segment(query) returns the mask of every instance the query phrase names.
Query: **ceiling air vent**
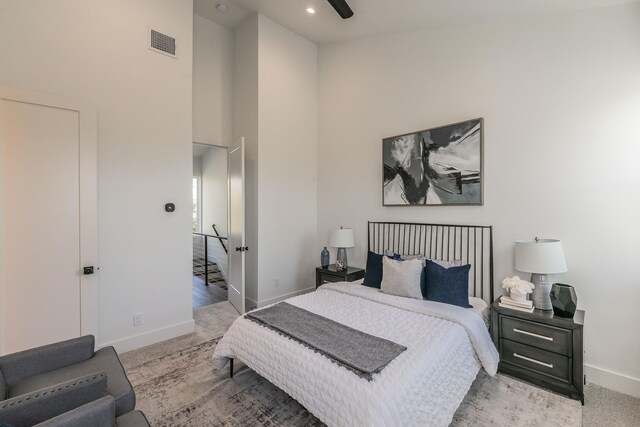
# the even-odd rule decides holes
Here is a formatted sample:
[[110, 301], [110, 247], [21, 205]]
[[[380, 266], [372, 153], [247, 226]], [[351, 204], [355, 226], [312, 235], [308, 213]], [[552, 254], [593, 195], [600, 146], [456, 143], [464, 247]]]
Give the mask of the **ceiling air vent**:
[[149, 40], [149, 49], [157, 52], [171, 57], [176, 58], [176, 40], [172, 37], [155, 30], [150, 29]]

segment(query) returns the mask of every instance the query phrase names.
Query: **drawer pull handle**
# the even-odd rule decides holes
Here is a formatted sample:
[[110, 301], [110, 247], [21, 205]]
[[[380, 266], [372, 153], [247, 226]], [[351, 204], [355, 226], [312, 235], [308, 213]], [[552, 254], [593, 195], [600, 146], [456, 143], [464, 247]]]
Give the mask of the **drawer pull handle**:
[[554, 340], [553, 337], [550, 337], [534, 333], [514, 328], [513, 330], [514, 332], [530, 336], [542, 339], [549, 341], [553, 341]]
[[544, 362], [531, 358], [521, 355], [517, 353], [513, 353], [514, 357], [518, 358], [534, 363], [544, 366], [548, 368], [553, 369], [553, 364]]

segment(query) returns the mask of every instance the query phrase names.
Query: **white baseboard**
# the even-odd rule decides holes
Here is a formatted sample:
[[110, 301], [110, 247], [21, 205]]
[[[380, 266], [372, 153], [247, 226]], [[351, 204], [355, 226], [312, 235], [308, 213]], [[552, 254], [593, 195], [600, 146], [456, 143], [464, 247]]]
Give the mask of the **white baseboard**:
[[633, 378], [628, 376], [591, 365], [585, 364], [585, 373], [587, 382], [595, 384], [625, 394], [640, 398], [640, 379]]
[[195, 323], [193, 319], [166, 327], [157, 329], [117, 340], [97, 345], [98, 348], [113, 346], [118, 353], [122, 353], [140, 348], [149, 345], [194, 332], [195, 328]]
[[257, 302], [250, 301], [259, 308], [265, 307], [265, 306], [279, 302], [292, 297], [312, 292], [316, 290], [315, 286], [309, 288], [297, 291], [268, 299]]

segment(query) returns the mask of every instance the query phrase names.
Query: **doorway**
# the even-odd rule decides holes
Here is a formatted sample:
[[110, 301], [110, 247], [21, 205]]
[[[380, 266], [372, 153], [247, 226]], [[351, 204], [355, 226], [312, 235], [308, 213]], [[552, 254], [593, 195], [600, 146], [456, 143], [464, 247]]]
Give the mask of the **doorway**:
[[226, 147], [222, 147], [198, 143], [193, 143], [192, 220], [193, 254], [192, 295], [193, 309], [222, 302], [228, 300], [228, 242], [228, 173], [227, 166], [228, 151]]

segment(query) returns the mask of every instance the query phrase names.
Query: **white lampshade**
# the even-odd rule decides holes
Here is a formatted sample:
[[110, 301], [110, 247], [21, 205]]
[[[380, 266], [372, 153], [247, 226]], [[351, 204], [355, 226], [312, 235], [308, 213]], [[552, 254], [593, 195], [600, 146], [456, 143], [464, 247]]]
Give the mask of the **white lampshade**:
[[516, 241], [515, 254], [515, 269], [519, 271], [541, 274], [547, 274], [562, 273], [567, 271], [567, 266], [563, 251], [562, 245], [560, 240], [552, 239], [538, 239], [530, 240]]
[[338, 229], [334, 229], [330, 231], [329, 246], [339, 248], [347, 248], [354, 247], [354, 236], [353, 229], [347, 228], [342, 228]]

